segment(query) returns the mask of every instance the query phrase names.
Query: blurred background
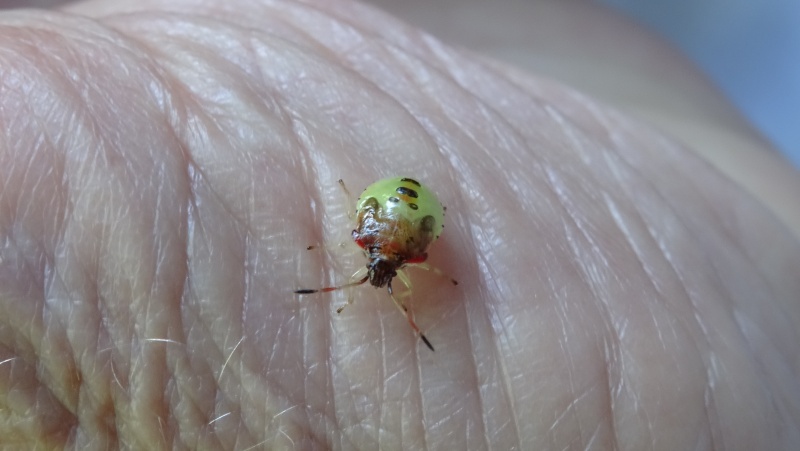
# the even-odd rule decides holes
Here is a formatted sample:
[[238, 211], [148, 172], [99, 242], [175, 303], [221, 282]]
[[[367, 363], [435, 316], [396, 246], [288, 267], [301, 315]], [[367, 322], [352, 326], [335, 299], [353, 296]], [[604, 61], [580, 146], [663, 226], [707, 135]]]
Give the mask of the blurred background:
[[[730, 125], [742, 120], [724, 112], [729, 102], [763, 136], [746, 138], [755, 148], [763, 137], [800, 169], [800, 0], [402, 0], [367, 0], [449, 42], [486, 53], [536, 73], [568, 83], [627, 112], [661, 126], [679, 136], [703, 136], [715, 146], [697, 150], [704, 155], [738, 152], [736, 139], [729, 135]], [[643, 36], [640, 43], [631, 42], [630, 26], [623, 18], [648, 30], [691, 61], [695, 67], [689, 67], [669, 55], [672, 50], [660, 50]], [[653, 80], [652, 84], [632, 82], [625, 77], [626, 72], [643, 74]], [[708, 122], [695, 120], [698, 114], [710, 118]], [[548, 42], [552, 36], [562, 36], [561, 42]], [[684, 86], [691, 86], [681, 95], [674, 94]], [[720, 92], [718, 98], [707, 95], [710, 90]], [[665, 111], [655, 113], [654, 105], [661, 105]], [[595, 57], [592, 64], [582, 63]]]
[[599, 0], [604, 4], [620, 11], [659, 33], [693, 60], [725, 93], [728, 97], [770, 141], [800, 168], [800, 0]]
[[[546, 34], [535, 29], [560, 26], [573, 28], [576, 35], [582, 34], [581, 14], [587, 22], [586, 7], [615, 10], [658, 34], [693, 61], [749, 122], [796, 166], [800, 167], [800, 27], [800, 0], [483, 0], [366, 0], [450, 42], [485, 52], [538, 73], [570, 83], [602, 99], [605, 93], [616, 91], [603, 100], [628, 98], [630, 104], [645, 103], [642, 99], [653, 87], [637, 89], [614, 80], [616, 74], [598, 72], [594, 80], [579, 79], [573, 73], [580, 70], [580, 51], [572, 52], [573, 74], [569, 72], [570, 46], [543, 42]], [[66, 2], [58, 0], [0, 0], [0, 8], [47, 7]], [[585, 49], [595, 44], [592, 40], [608, 40], [608, 35], [588, 36], [571, 44]], [[502, 26], [494, 23], [494, 32], [480, 24], [491, 21], [492, 17], [503, 21]], [[666, 96], [651, 96], [649, 101], [680, 103]], [[634, 46], [619, 46], [626, 53], [636, 52]], [[498, 9], [519, 11], [519, 14], [499, 14]], [[507, 36], [497, 37], [496, 29], [501, 29]], [[697, 128], [708, 128], [708, 124], [693, 124]], [[684, 131], [693, 125], [685, 122]], [[503, 45], [491, 45], [503, 39]], [[497, 54], [501, 47], [506, 54]], [[672, 113], [681, 111], [677, 106]]]

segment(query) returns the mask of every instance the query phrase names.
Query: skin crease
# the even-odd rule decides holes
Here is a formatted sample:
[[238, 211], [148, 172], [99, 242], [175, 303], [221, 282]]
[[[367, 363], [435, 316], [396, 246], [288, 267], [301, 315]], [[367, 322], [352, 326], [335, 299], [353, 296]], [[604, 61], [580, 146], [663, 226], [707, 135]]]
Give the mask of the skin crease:
[[[723, 175], [725, 165], [699, 159], [691, 136], [672, 137], [570, 88], [448, 46], [372, 8], [350, 2], [174, 2], [168, 7], [142, 1], [82, 3], [62, 12], [24, 11], [0, 14], [0, 234], [0, 442], [9, 448], [262, 449], [793, 449], [800, 440], [800, 303], [800, 247], [793, 221], [798, 206], [749, 188], [769, 179], [773, 152], [749, 153], [756, 175]], [[342, 177], [354, 193], [380, 178], [403, 173], [425, 182], [448, 208], [445, 230], [428, 260], [461, 282], [456, 288], [427, 272], [413, 272], [415, 318], [437, 350], [432, 354], [414, 336], [383, 290], [356, 289], [355, 304], [336, 316], [348, 293], [297, 297], [291, 290], [342, 282], [365, 261], [356, 250], [334, 246], [352, 230], [337, 179]], [[325, 252], [303, 252], [307, 244], [330, 244]]]

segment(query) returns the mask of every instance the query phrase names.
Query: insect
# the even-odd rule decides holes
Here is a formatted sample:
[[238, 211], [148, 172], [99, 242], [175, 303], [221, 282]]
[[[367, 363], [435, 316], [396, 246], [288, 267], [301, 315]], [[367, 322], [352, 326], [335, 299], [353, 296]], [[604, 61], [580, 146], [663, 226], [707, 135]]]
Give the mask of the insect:
[[[426, 263], [429, 247], [443, 233], [445, 209], [430, 190], [414, 179], [405, 177], [395, 177], [377, 181], [364, 190], [356, 204], [356, 226], [352, 233], [352, 237], [356, 244], [362, 248], [367, 259], [367, 264], [354, 273], [347, 284], [316, 289], [299, 289], [294, 292], [302, 295], [320, 292], [330, 292], [349, 287], [361, 285], [367, 282], [377, 288], [386, 287], [393, 302], [406, 317], [411, 327], [430, 350], [435, 349], [413, 320], [412, 313], [394, 293], [392, 283], [395, 276], [409, 289], [403, 294], [410, 294], [411, 281], [402, 269], [409, 265], [432, 272], [447, 279], [455, 286], [459, 283], [438, 269]], [[336, 310], [338, 314], [353, 301], [350, 297], [347, 304]], [[349, 194], [342, 180], [338, 181], [349, 198]]]

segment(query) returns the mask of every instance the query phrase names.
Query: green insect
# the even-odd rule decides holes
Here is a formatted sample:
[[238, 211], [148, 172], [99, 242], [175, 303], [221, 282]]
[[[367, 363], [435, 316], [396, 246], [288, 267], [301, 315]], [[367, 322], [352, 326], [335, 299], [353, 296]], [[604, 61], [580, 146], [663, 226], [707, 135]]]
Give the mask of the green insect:
[[[387, 287], [388, 292], [395, 305], [403, 312], [412, 328], [432, 352], [433, 347], [414, 321], [410, 310], [395, 296], [391, 281], [396, 277], [411, 291], [411, 282], [402, 269], [408, 265], [433, 272], [448, 279], [455, 286], [457, 282], [426, 262], [428, 256], [427, 252], [432, 243], [438, 239], [444, 228], [445, 209], [430, 190], [414, 179], [405, 177], [397, 177], [380, 180], [367, 187], [359, 198], [356, 207], [356, 227], [352, 232], [352, 237], [356, 244], [363, 249], [368, 260], [366, 265], [355, 272], [347, 284], [317, 289], [298, 289], [295, 294], [310, 294], [320, 292], [330, 292], [370, 282], [375, 288]], [[343, 182], [339, 180], [341, 186], [349, 196]], [[343, 310], [344, 306], [337, 309], [337, 314]]]

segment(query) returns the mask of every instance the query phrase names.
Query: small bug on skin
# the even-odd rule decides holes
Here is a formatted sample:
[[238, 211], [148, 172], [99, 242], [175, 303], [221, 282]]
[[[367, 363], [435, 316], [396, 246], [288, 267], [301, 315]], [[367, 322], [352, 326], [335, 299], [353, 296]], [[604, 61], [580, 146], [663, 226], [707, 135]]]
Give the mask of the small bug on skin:
[[[322, 292], [330, 292], [370, 282], [376, 288], [386, 287], [391, 298], [399, 310], [404, 313], [411, 327], [430, 350], [435, 349], [416, 324], [409, 309], [395, 296], [391, 282], [396, 276], [411, 291], [411, 282], [402, 269], [408, 265], [433, 272], [448, 279], [455, 286], [458, 282], [447, 276], [438, 269], [426, 263], [428, 249], [443, 231], [445, 210], [431, 191], [414, 179], [405, 177], [395, 177], [377, 181], [365, 189], [359, 198], [356, 207], [356, 227], [352, 232], [352, 237], [356, 244], [363, 249], [368, 260], [366, 265], [355, 272], [347, 284], [316, 289], [299, 289], [294, 292], [301, 295]], [[339, 183], [349, 196], [343, 182], [339, 179]], [[340, 314], [346, 305], [336, 310]], [[353, 301], [350, 297], [347, 306]]]

